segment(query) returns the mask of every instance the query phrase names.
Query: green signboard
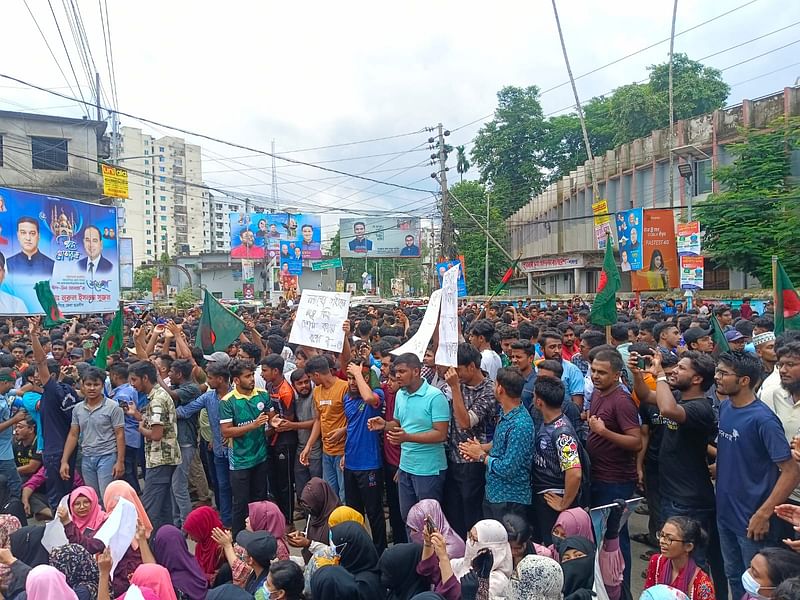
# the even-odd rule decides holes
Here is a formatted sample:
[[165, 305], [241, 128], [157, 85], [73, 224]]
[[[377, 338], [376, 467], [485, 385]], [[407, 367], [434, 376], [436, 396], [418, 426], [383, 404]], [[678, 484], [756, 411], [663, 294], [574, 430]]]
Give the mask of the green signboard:
[[311, 263], [312, 271], [319, 271], [334, 268], [342, 268], [342, 262], [341, 258], [334, 258], [313, 262]]

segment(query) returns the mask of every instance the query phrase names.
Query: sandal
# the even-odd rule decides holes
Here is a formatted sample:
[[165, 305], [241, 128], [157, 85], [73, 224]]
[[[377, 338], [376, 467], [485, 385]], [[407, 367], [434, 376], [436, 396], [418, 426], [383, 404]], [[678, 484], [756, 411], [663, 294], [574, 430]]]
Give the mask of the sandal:
[[658, 546], [653, 539], [648, 534], [644, 533], [639, 533], [630, 536], [630, 539], [641, 544], [651, 547], [655, 548]]

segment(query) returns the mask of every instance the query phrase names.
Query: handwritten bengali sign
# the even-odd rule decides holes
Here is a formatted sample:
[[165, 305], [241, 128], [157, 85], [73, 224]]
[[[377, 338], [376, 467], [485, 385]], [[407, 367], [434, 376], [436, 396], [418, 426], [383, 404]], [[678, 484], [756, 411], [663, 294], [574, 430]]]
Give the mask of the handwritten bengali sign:
[[439, 343], [435, 358], [436, 365], [456, 367], [459, 337], [458, 322], [458, 282], [461, 266], [460, 262], [449, 269], [442, 278], [442, 290], [439, 326]]
[[350, 293], [304, 290], [300, 299], [295, 319], [292, 328], [289, 341], [296, 344], [337, 352], [342, 350], [344, 339], [344, 334], [342, 326], [348, 315], [350, 300]]
[[435, 330], [437, 321], [439, 316], [442, 290], [440, 289], [432, 292], [422, 321], [416, 333], [404, 344], [390, 353], [398, 356], [407, 353], [412, 353], [422, 360], [429, 343]]

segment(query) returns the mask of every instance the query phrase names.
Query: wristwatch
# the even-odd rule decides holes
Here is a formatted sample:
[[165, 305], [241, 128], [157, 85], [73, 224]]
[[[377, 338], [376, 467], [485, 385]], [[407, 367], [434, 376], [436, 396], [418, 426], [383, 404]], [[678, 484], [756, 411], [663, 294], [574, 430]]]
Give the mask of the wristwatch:
[[485, 462], [487, 455], [485, 452], [483, 452], [479, 455], [478, 460], [479, 462], [483, 464], [485, 464]]
[[657, 377], [656, 380], [658, 382], [666, 382], [668, 381], [666, 376], [664, 375]]

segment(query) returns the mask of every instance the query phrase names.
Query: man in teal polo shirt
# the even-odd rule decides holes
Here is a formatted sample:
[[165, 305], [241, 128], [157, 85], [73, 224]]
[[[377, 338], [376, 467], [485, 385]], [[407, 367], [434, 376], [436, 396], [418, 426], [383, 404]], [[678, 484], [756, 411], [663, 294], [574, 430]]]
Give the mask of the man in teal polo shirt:
[[445, 447], [450, 416], [450, 409], [448, 401], [440, 390], [428, 384], [420, 375], [422, 364], [416, 355], [408, 353], [396, 357], [393, 364], [396, 378], [401, 389], [397, 392], [394, 413], [395, 420], [387, 422], [381, 417], [373, 417], [368, 423], [370, 430], [386, 430], [386, 438], [390, 443], [401, 446], [401, 453], [398, 482], [400, 511], [404, 522], [411, 507], [422, 499], [435, 499], [441, 503], [443, 499], [443, 490], [447, 466]]

